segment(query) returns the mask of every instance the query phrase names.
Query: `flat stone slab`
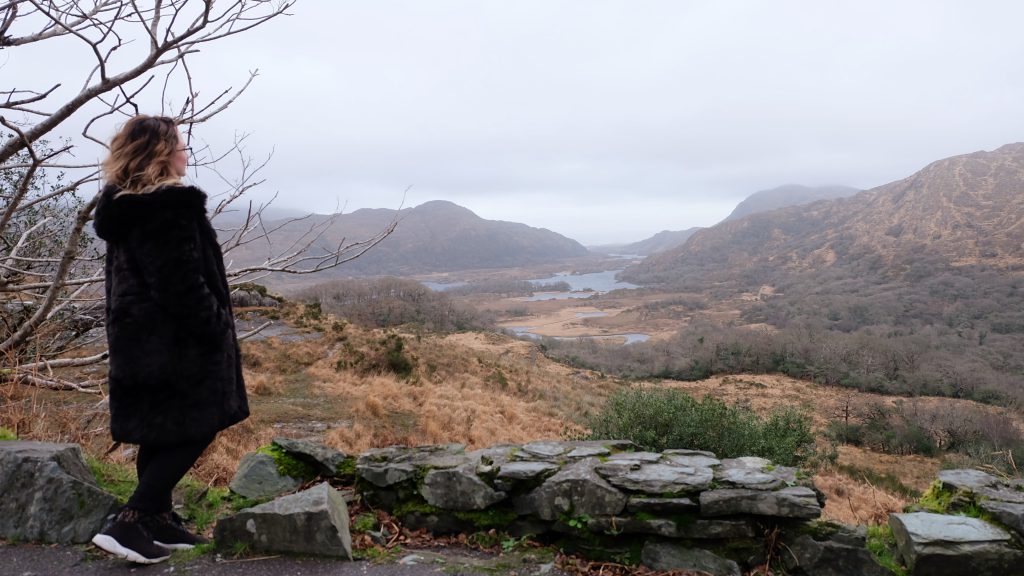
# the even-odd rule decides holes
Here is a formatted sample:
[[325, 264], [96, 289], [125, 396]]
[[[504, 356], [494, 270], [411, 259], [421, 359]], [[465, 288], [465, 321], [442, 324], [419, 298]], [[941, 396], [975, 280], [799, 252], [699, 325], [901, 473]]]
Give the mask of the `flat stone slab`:
[[[605, 475], [608, 482], [621, 489], [650, 494], [673, 494], [697, 492], [709, 488], [714, 475], [710, 468], [702, 467], [695, 467], [661, 464], [645, 464], [634, 470], [622, 471]], [[607, 469], [599, 467], [598, 471], [604, 474]]]
[[889, 515], [897, 520], [892, 529], [898, 529], [915, 543], [964, 543], [1005, 542], [1011, 539], [1009, 533], [980, 519], [963, 516], [918, 512], [920, 513], [897, 514]]
[[703, 467], [714, 467], [722, 464], [719, 459], [703, 454], [668, 454], [666, 450], [664, 460], [670, 463], [684, 466]]
[[223, 547], [242, 542], [253, 550], [266, 552], [306, 554], [352, 558], [347, 506], [342, 496], [325, 482], [302, 492], [282, 497], [270, 502], [244, 510], [235, 515], [218, 521], [214, 533], [215, 540]]
[[672, 538], [682, 538], [696, 540], [714, 540], [738, 538], [758, 538], [764, 533], [753, 521], [730, 519], [689, 519], [683, 522], [667, 518], [651, 518], [639, 519], [631, 517], [598, 517], [589, 519], [588, 528], [591, 532], [611, 534], [623, 533], [628, 534], [646, 534]]
[[978, 488], [997, 485], [999, 479], [992, 475], [982, 471], [971, 469], [956, 469], [954, 470], [941, 470], [938, 474], [938, 479], [945, 485], [959, 489], [974, 490]]
[[797, 486], [771, 491], [744, 489], [719, 489], [707, 491], [700, 494], [700, 502], [701, 516], [714, 517], [738, 514], [749, 514], [773, 517], [811, 519], [820, 517], [822, 511], [815, 492], [811, 488]]
[[607, 448], [603, 446], [577, 446], [570, 451], [565, 457], [575, 459], [589, 457], [599, 457], [611, 455], [611, 451]]
[[607, 460], [609, 462], [626, 461], [644, 463], [655, 463], [661, 460], [662, 455], [660, 453], [650, 452], [622, 452], [611, 455]]
[[890, 515], [889, 522], [905, 564], [914, 576], [951, 576], [965, 574], [976, 576], [1000, 575], [1018, 573], [1024, 558], [1024, 554], [1010, 546], [1011, 537], [1009, 533], [980, 519], [920, 512], [916, 513]]
[[510, 462], [501, 466], [496, 477], [503, 480], [522, 481], [527, 481], [536, 479], [555, 472], [559, 469], [559, 466], [546, 462], [516, 461], [518, 462]]
[[1024, 504], [1005, 502], [990, 500], [985, 500], [980, 503], [981, 508], [992, 515], [995, 519], [1023, 536], [1024, 536]]
[[559, 456], [565, 454], [569, 449], [566, 443], [551, 441], [549, 442], [534, 442], [528, 443], [522, 446], [522, 451], [534, 456], [545, 458]]
[[699, 508], [698, 504], [690, 498], [682, 497], [670, 498], [648, 497], [630, 497], [627, 503], [626, 511], [630, 513], [644, 512], [651, 513], [659, 513], [663, 515], [672, 515], [692, 512], [696, 512]]

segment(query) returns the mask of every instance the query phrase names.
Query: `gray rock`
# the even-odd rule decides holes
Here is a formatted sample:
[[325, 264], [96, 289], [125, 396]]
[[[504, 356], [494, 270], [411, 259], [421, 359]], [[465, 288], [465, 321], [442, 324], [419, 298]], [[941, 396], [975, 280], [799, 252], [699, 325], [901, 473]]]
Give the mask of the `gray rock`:
[[1016, 489], [1004, 483], [1001, 483], [994, 487], [980, 487], [975, 489], [974, 493], [986, 499], [994, 500], [1019, 504], [1024, 504], [1024, 492], [1020, 489]]
[[701, 516], [714, 517], [738, 514], [749, 514], [776, 517], [811, 519], [821, 516], [821, 508], [814, 490], [806, 487], [789, 487], [774, 491], [765, 491], [745, 489], [720, 489], [703, 492], [700, 496]]
[[356, 468], [356, 472], [358, 476], [376, 486], [383, 488], [389, 487], [412, 479], [416, 476], [417, 468], [414, 464], [408, 463], [396, 463], [392, 464], [386, 463], [357, 463]]
[[473, 458], [466, 454], [463, 445], [457, 444], [413, 447], [395, 446], [370, 450], [360, 455], [356, 462], [356, 472], [358, 476], [378, 487], [385, 488], [408, 481], [416, 477], [417, 473], [428, 470], [453, 468], [479, 462], [480, 456]]
[[497, 476], [503, 478], [514, 480], [530, 480], [551, 472], [557, 471], [560, 466], [546, 462], [511, 462], [501, 466]]
[[641, 562], [646, 566], [655, 570], [687, 570], [704, 572], [713, 576], [740, 576], [741, 572], [737, 563], [731, 560], [720, 557], [708, 551], [696, 548], [688, 548], [679, 544], [667, 543], [657, 543], [647, 542], [641, 552]]
[[522, 461], [520, 462], [512, 462], [502, 465], [496, 476], [497, 479], [510, 482], [531, 481], [542, 478], [557, 471], [560, 467], [552, 463], [542, 462], [534, 462]]
[[630, 497], [627, 503], [626, 511], [630, 513], [644, 512], [649, 513], [659, 513], [663, 515], [672, 515], [692, 512], [696, 512], [699, 508], [698, 504], [689, 498], [682, 497], [674, 498]]
[[273, 458], [269, 455], [257, 453], [250, 453], [243, 456], [235, 475], [229, 485], [231, 491], [247, 498], [260, 499], [271, 498], [294, 491], [302, 485], [300, 481], [285, 475], [280, 474]]
[[517, 499], [514, 504], [517, 512], [521, 514], [534, 514], [543, 520], [554, 521], [564, 514], [587, 515], [592, 516], [617, 515], [624, 509], [628, 497], [609, 484], [593, 470], [596, 459], [584, 459], [567, 465], [530, 493]]
[[1022, 551], [1012, 548], [1009, 544], [1011, 537], [1006, 531], [975, 518], [927, 513], [912, 513], [908, 514], [891, 514], [889, 520], [899, 551], [912, 575], [947, 576], [970, 574], [977, 576], [1001, 575], [1018, 573], [1024, 558]]
[[670, 454], [666, 451], [664, 458], [667, 462], [674, 464], [685, 466], [700, 467], [712, 467], [720, 465], [721, 461], [716, 458], [702, 454]]
[[79, 445], [20, 441], [2, 441], [0, 445], [0, 538], [15, 540], [68, 544], [88, 542], [102, 527], [107, 516], [118, 508], [116, 498], [100, 489], [84, 460]]
[[273, 439], [272, 443], [278, 446], [291, 455], [314, 466], [318, 473], [323, 476], [332, 477], [336, 475], [338, 466], [344, 462], [347, 457], [344, 453], [318, 443], [306, 440], [279, 437]]
[[611, 451], [603, 446], [577, 446], [570, 451], [566, 456], [568, 458], [574, 459], [590, 457], [596, 457], [607, 456], [611, 454]]
[[973, 491], [978, 488], [993, 486], [998, 483], [998, 478], [990, 474], [978, 470], [968, 469], [956, 469], [954, 470], [941, 470], [938, 474], [938, 479], [945, 485], [953, 488], [969, 490]]
[[698, 539], [725, 539], [758, 538], [763, 536], [764, 530], [751, 519], [698, 519], [691, 522], [677, 524], [677, 530], [675, 536], [679, 538]]
[[871, 553], [866, 549], [862, 537], [859, 545], [852, 544], [844, 535], [818, 542], [806, 533], [787, 543], [789, 553], [782, 556], [786, 564], [787, 573], [802, 576], [890, 576], [890, 572], [878, 564]]
[[429, 471], [424, 480], [420, 493], [429, 504], [447, 510], [463, 511], [482, 510], [506, 498], [507, 494], [493, 489], [476, 475], [474, 467], [470, 465], [457, 468], [434, 470]]
[[714, 470], [715, 480], [723, 484], [736, 487], [760, 490], [772, 490], [787, 485], [796, 480], [796, 468], [773, 467], [769, 461], [761, 458], [748, 457], [746, 458], [726, 459]]
[[[695, 492], [707, 489], [713, 478], [713, 471], [709, 468], [700, 468], [662, 464], [645, 464], [637, 470], [632, 470], [619, 473], [606, 475], [608, 482], [617, 487], [627, 490], [652, 494], [673, 494]], [[607, 468], [598, 468], [599, 472], [604, 472]]]
[[276, 553], [293, 553], [352, 558], [347, 506], [339, 493], [324, 482], [312, 488], [245, 510], [235, 515], [218, 521], [213, 535], [219, 546], [229, 546], [235, 543], [244, 543], [254, 550]]
[[676, 455], [691, 456], [698, 455], [718, 459], [715, 453], [707, 451], [688, 449], [667, 449], [662, 452], [665, 455]]
[[991, 514], [995, 519], [1023, 536], [1024, 536], [1024, 504], [1004, 502], [991, 500], [983, 500], [980, 504], [981, 508]]
[[622, 452], [611, 455], [607, 460], [608, 462], [625, 461], [644, 463], [655, 463], [660, 461], [662, 457], [661, 453], [651, 452]]
[[559, 456], [566, 453], [569, 448], [564, 442], [548, 441], [538, 441], [529, 443], [522, 446], [522, 451], [534, 457], [549, 458]]

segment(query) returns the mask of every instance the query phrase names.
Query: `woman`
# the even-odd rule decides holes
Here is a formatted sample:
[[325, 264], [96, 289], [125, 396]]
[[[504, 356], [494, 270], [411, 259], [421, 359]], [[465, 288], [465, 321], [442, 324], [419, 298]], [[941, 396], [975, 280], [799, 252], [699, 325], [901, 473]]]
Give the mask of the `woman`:
[[189, 158], [173, 119], [140, 115], [129, 120], [111, 141], [109, 156], [102, 165], [105, 182], [93, 222], [98, 236], [107, 242], [105, 267], [106, 325], [109, 349], [109, 402], [113, 440], [140, 445], [137, 458], [138, 487], [114, 521], [92, 540], [98, 547], [137, 563], [156, 563], [168, 558], [172, 549], [187, 549], [205, 540], [187, 531], [172, 510], [171, 491], [220, 431], [249, 416], [222, 253], [205, 209], [206, 195], [196, 187], [181, 184]]

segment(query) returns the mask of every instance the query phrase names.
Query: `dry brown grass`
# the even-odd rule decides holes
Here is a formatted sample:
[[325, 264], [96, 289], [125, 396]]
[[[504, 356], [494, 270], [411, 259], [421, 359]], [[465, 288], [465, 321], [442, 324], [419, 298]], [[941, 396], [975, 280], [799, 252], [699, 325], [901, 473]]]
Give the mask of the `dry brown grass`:
[[[231, 479], [241, 457], [278, 435], [315, 438], [352, 454], [388, 444], [414, 445], [456, 442], [475, 448], [506, 442], [520, 443], [533, 440], [579, 435], [586, 418], [600, 409], [608, 395], [628, 384], [549, 361], [534, 344], [494, 334], [466, 333], [447, 335], [401, 333], [404, 354], [414, 365], [408, 377], [395, 376], [380, 363], [386, 331], [362, 329], [351, 325], [338, 329], [328, 317], [320, 322], [305, 322], [320, 331], [311, 331], [308, 340], [289, 342], [273, 339], [243, 343], [243, 361], [252, 412], [252, 418], [221, 433], [197, 464], [192, 474], [203, 481], [221, 486]], [[828, 496], [824, 517], [846, 523], [878, 522], [907, 503], [907, 498], [875, 486], [851, 470], [865, 470], [898, 478], [903, 484], [923, 492], [935, 477], [940, 462], [924, 457], [885, 455], [847, 446], [839, 448], [838, 466], [820, 472], [814, 481]], [[27, 439], [81, 443], [88, 453], [113, 461], [129, 463], [133, 453], [129, 448], [106, 453], [111, 445], [104, 410], [96, 410], [97, 396], [51, 392], [8, 384], [0, 386], [0, 424]], [[827, 387], [775, 375], [734, 375], [693, 382], [666, 381], [657, 385], [684, 389], [698, 397], [709, 394], [730, 404], [746, 405], [761, 413], [782, 406], [797, 406], [811, 414], [818, 431], [835, 418], [841, 403], [894, 402], [894, 398]], [[964, 401], [919, 399], [919, 403]], [[360, 356], [373, 362], [360, 364]]]
[[813, 479], [816, 486], [825, 494], [827, 499], [823, 512], [823, 519], [848, 524], [880, 524], [886, 522], [890, 513], [899, 512], [910, 502], [907, 498], [888, 492], [865, 481], [853, 479], [839, 472], [831, 471], [817, 474]]

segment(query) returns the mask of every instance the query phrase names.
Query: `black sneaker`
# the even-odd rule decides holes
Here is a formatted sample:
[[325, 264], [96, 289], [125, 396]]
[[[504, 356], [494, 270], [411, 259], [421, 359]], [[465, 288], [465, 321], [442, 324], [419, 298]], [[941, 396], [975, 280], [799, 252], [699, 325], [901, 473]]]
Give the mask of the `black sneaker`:
[[170, 556], [170, 550], [155, 544], [151, 534], [142, 524], [143, 514], [134, 509], [124, 508], [113, 522], [92, 539], [92, 543], [101, 549], [114, 555], [128, 560], [135, 563], [146, 564], [152, 564], [167, 560]]
[[183, 521], [179, 515], [171, 511], [147, 517], [143, 522], [150, 533], [155, 544], [173, 550], [184, 550], [191, 549], [196, 545], [209, 543], [208, 539], [190, 532], [183, 526]]

